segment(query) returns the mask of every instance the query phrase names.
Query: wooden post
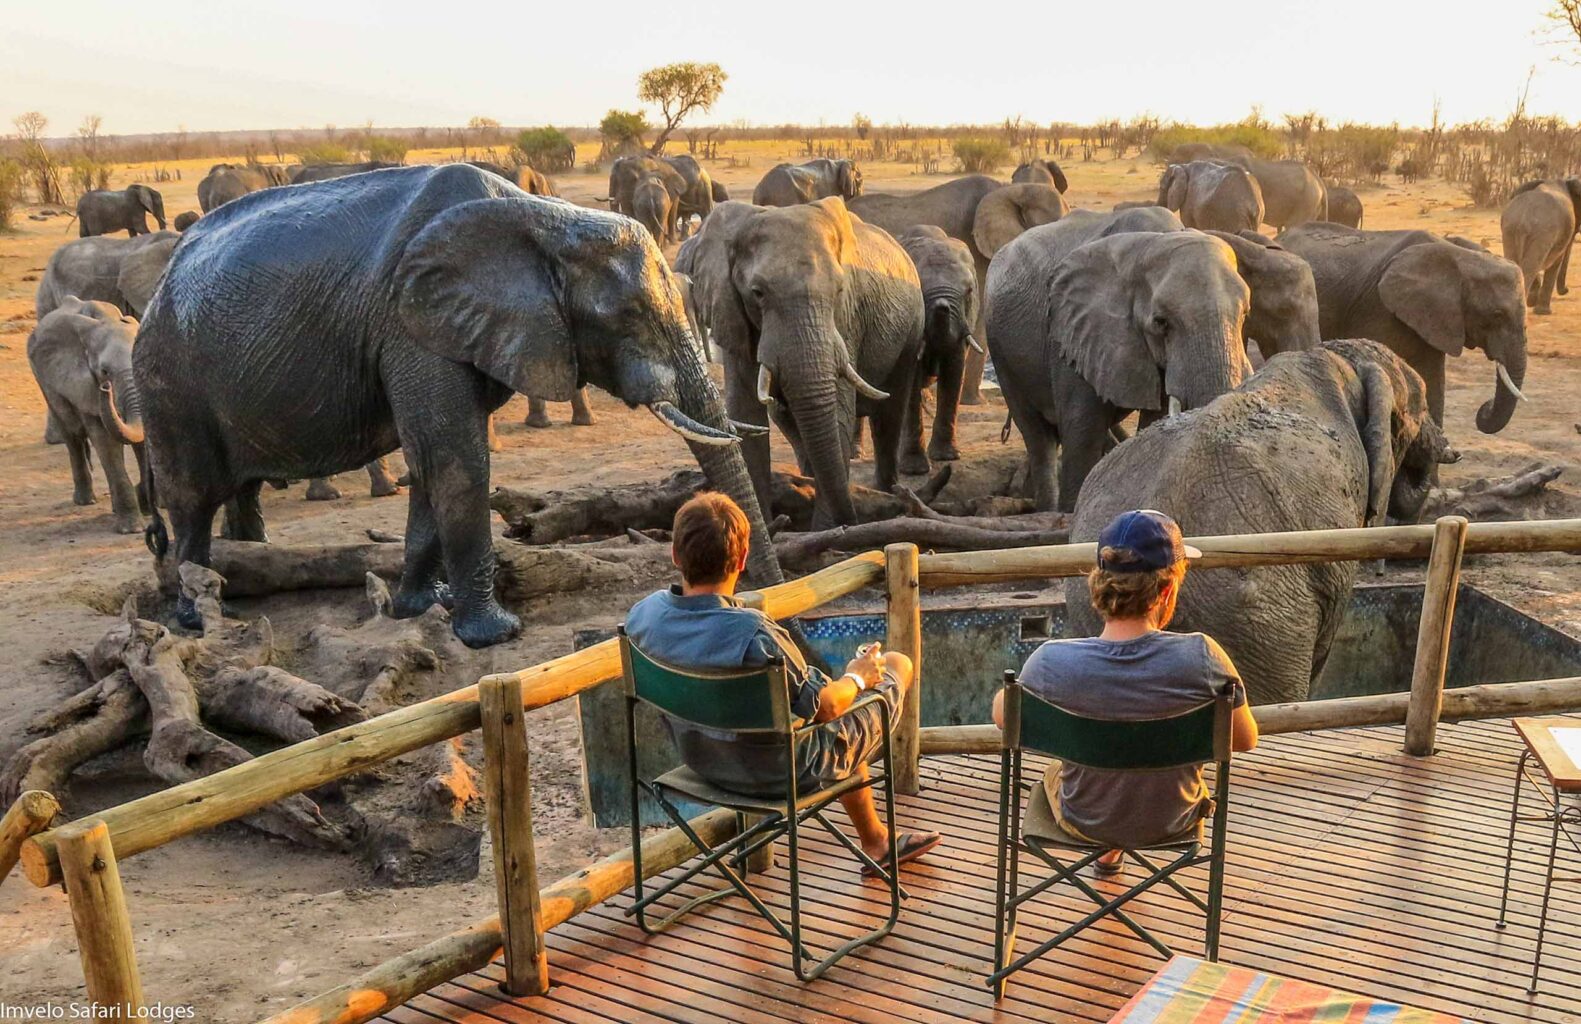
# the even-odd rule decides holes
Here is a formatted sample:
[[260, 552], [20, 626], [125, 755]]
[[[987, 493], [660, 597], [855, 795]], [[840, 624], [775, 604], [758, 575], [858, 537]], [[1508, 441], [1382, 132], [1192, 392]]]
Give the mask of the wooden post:
[[1404, 751], [1412, 756], [1426, 756], [1432, 754], [1442, 708], [1445, 677], [1462, 560], [1468, 532], [1468, 520], [1458, 515], [1439, 518], [1435, 525], [1424, 590], [1405, 731]]
[[35, 790], [22, 792], [0, 821], [0, 885], [18, 861], [22, 844], [24, 840], [44, 830], [60, 809], [58, 802], [47, 792]]
[[58, 834], [58, 850], [90, 1003], [98, 1019], [134, 1020], [142, 1010], [144, 1000], [134, 954], [132, 931], [108, 826], [100, 819], [88, 819], [63, 825]]
[[919, 738], [923, 664], [918, 547], [910, 543], [896, 543], [885, 547], [885, 571], [887, 590], [887, 613], [886, 650], [906, 654], [913, 663], [913, 682], [894, 727], [893, 750], [896, 793], [914, 795], [919, 791]]
[[490, 676], [481, 681], [479, 695], [485, 758], [485, 792], [492, 845], [507, 979], [503, 987], [512, 995], [538, 995], [547, 992], [549, 984], [533, 838], [528, 749], [524, 725], [523, 683], [515, 676]]

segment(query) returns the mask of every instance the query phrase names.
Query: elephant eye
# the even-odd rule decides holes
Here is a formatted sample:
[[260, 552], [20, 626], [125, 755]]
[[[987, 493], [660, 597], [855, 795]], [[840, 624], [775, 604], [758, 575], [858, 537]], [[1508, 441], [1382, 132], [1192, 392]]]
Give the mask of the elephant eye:
[[1154, 330], [1161, 334], [1166, 334], [1169, 329], [1169, 321], [1167, 317], [1163, 315], [1154, 315], [1152, 318], [1152, 326]]

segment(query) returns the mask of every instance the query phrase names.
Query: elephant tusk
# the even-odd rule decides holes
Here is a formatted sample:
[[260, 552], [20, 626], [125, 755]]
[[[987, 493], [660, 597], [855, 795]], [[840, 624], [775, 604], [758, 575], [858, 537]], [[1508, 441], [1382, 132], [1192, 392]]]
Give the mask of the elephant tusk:
[[772, 377], [768, 368], [760, 363], [757, 380], [757, 397], [761, 404], [768, 405], [775, 404], [771, 393], [772, 389]]
[[1508, 373], [1507, 369], [1502, 362], [1496, 362], [1496, 373], [1499, 380], [1514, 396], [1518, 400], [1524, 402], [1528, 400], [1515, 384]]
[[1183, 406], [1179, 398], [1171, 394], [1169, 398], [1168, 415], [1171, 417], [1181, 414]]
[[740, 438], [700, 423], [688, 416], [668, 401], [659, 401], [649, 405], [650, 411], [664, 424], [690, 442], [712, 446], [722, 447], [740, 443]]
[[1439, 455], [1436, 461], [1441, 464], [1454, 464], [1460, 462], [1463, 456], [1461, 452], [1453, 448], [1447, 448], [1444, 452]]
[[743, 437], [757, 437], [766, 436], [769, 432], [769, 427], [731, 419], [730, 424], [734, 432]]
[[985, 349], [983, 347], [972, 334], [967, 334], [966, 339], [966, 344], [978, 353], [986, 355]]
[[863, 379], [852, 363], [846, 362], [844, 370], [844, 374], [860, 394], [874, 400], [881, 401], [890, 398], [889, 394], [876, 388]]

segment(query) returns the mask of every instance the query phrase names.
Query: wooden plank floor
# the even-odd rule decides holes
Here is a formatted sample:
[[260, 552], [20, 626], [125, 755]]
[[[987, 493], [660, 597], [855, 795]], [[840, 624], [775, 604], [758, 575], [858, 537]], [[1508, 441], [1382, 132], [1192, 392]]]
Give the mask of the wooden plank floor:
[[[1438, 756], [1420, 761], [1400, 754], [1400, 727], [1273, 737], [1235, 763], [1223, 958], [1230, 962], [1490, 1022], [1581, 1022], [1581, 885], [1555, 886], [1542, 989], [1533, 997], [1526, 990], [1548, 833], [1526, 825], [1518, 840], [1510, 925], [1495, 930], [1513, 767], [1520, 747], [1503, 721], [1444, 726]], [[775, 1023], [787, 1022], [1104, 1021], [1161, 963], [1123, 928], [1102, 924], [1013, 978], [1006, 999], [996, 1008], [982, 982], [992, 953], [991, 911], [998, 759], [953, 756], [924, 761], [924, 793], [901, 801], [902, 826], [946, 832], [948, 844], [904, 875], [911, 897], [892, 936], [844, 960], [816, 983], [798, 984], [788, 966], [786, 948], [738, 898], [704, 910], [665, 935], [647, 939], [622, 914], [624, 895], [550, 934], [552, 991], [542, 998], [512, 999], [499, 992], [500, 964], [441, 986], [386, 1016], [397, 1024], [435, 1024], [439, 1021], [589, 1024], [641, 1021]], [[803, 887], [812, 937], [826, 945], [872, 925], [885, 902], [879, 884], [860, 882], [848, 856], [826, 838], [810, 843]], [[1134, 905], [1132, 913], [1183, 953], [1201, 952], [1201, 922], [1179, 898], [1157, 890]], [[1091, 907], [1075, 897], [1049, 895], [1021, 917], [1023, 950]], [[782, 867], [761, 881], [782, 912], [788, 896]], [[1560, 874], [1581, 875], [1581, 854], [1562, 844]]]

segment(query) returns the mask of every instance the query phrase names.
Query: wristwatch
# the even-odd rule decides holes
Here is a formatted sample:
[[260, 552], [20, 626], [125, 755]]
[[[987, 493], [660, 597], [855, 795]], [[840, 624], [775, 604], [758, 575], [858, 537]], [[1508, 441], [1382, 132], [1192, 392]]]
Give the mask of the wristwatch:
[[859, 692], [864, 691], [869, 687], [865, 679], [853, 672], [846, 672], [842, 678], [851, 678], [855, 683]]

